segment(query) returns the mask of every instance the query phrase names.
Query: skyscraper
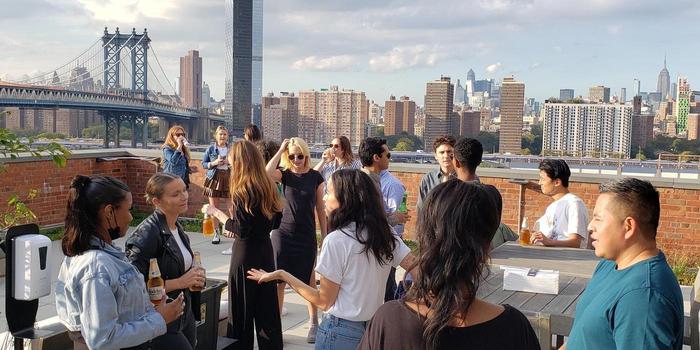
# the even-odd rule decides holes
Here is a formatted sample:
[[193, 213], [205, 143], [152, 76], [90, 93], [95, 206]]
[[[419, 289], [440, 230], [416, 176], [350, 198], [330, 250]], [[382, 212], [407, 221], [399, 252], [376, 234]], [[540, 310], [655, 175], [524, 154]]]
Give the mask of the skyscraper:
[[470, 99], [474, 93], [475, 75], [474, 71], [470, 68], [467, 74], [467, 80], [465, 83], [465, 102], [467, 103], [471, 103]]
[[621, 104], [625, 104], [626, 102], [626, 88], [621, 88], [620, 96], [619, 101]]
[[385, 102], [384, 111], [384, 132], [386, 136], [390, 136], [395, 135], [400, 133], [403, 122], [403, 103], [399, 102], [393, 95]]
[[[616, 155], [628, 158], [630, 152], [633, 106], [614, 104], [581, 104], [545, 103], [542, 111], [543, 125], [543, 155], [554, 153], [576, 156], [585, 155], [597, 157], [601, 155]], [[645, 133], [649, 131], [645, 129]]]
[[[456, 119], [453, 110], [453, 96], [454, 88], [450, 81], [450, 77], [441, 76], [440, 80], [431, 81], [426, 84], [425, 107], [425, 115], [423, 135], [424, 145], [432, 145], [436, 138], [443, 135], [450, 135], [457, 136], [459, 124], [454, 122]], [[454, 127], [456, 123], [457, 128]]]
[[515, 81], [513, 77], [503, 78], [500, 96], [500, 113], [501, 121], [499, 141], [499, 152], [503, 154], [508, 152], [513, 153], [518, 153], [521, 151], [524, 101], [525, 84], [522, 82]]
[[276, 97], [272, 93], [262, 98], [262, 122], [261, 124], [263, 133], [267, 139], [279, 141], [288, 138], [298, 136], [298, 124], [299, 102], [298, 97], [295, 97], [293, 93], [282, 92], [280, 97]]
[[687, 78], [683, 77], [678, 77], [678, 89], [676, 101], [676, 105], [674, 109], [674, 113], [676, 117], [676, 133], [682, 133], [687, 131], [687, 127], [688, 115], [690, 112], [690, 92], [691, 94], [690, 86], [688, 83]]
[[326, 144], [334, 138], [342, 135], [348, 137], [352, 145], [359, 145], [360, 141], [364, 138], [369, 111], [369, 105], [364, 92], [345, 89], [341, 90], [336, 86], [332, 86], [328, 89], [301, 91], [299, 95], [299, 136], [305, 139], [310, 144], [319, 143]]
[[569, 101], [574, 99], [574, 90], [572, 89], [560, 89], [560, 97], [559, 99], [564, 102]]
[[657, 84], [657, 88], [656, 92], [660, 93], [661, 100], [665, 100], [668, 96], [670, 91], [670, 75], [666, 65], [666, 58], [664, 58], [664, 67], [660, 72], [658, 78]]
[[468, 69], [470, 70], [467, 73], [467, 80], [475, 81], [475, 74], [473, 70], [472, 69]]
[[206, 82], [202, 82], [202, 98], [201, 103], [202, 101], [201, 107], [204, 108], [209, 108], [210, 104], [211, 94], [209, 86]]
[[226, 30], [225, 41], [226, 45], [225, 60], [226, 80], [225, 85], [226, 89], [225, 96], [225, 116], [227, 120], [227, 126], [231, 135], [242, 136], [244, 127], [251, 121], [251, 110], [252, 74], [253, 0], [225, 0]]
[[465, 91], [463, 87], [462, 87], [459, 79], [457, 79], [457, 84], [455, 85], [454, 98], [454, 104], [458, 104], [466, 102], [465, 101]]
[[633, 90], [634, 96], [639, 96], [641, 91], [641, 84], [639, 79], [635, 78], [633, 82]]
[[408, 96], [404, 96], [400, 97], [401, 104], [402, 102], [403, 107], [402, 130], [411, 135], [415, 134], [415, 122], [416, 106], [415, 102], [411, 100]]
[[197, 50], [190, 50], [186, 56], [180, 58], [179, 94], [183, 102], [186, 107], [198, 109], [202, 107], [202, 60]]
[[257, 125], [261, 125], [261, 107], [257, 106], [261, 104], [262, 92], [263, 64], [263, 0], [253, 0], [252, 29], [252, 69], [251, 92], [251, 101], [253, 105], [252, 118], [251, 122]]
[[603, 86], [595, 86], [589, 88], [589, 99], [591, 102], [598, 103], [598, 102], [609, 103], [610, 101], [610, 88]]

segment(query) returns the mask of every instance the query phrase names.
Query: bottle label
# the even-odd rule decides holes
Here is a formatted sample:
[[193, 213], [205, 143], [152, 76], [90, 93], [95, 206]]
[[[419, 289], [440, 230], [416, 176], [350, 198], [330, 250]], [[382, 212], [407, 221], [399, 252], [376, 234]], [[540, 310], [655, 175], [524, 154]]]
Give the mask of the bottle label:
[[148, 288], [147, 287], [150, 300], [161, 300], [164, 294], [164, 290], [163, 286], [157, 286]]

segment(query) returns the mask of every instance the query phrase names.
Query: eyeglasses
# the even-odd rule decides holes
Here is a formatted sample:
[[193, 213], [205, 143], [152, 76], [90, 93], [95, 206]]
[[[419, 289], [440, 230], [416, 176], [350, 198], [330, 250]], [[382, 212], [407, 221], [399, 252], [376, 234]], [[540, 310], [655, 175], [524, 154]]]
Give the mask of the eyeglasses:
[[305, 156], [304, 154], [299, 154], [295, 155], [293, 154], [289, 154], [288, 157], [289, 160], [293, 161], [295, 158], [295, 156], [297, 160], [302, 160], [306, 157]]
[[337, 148], [340, 148], [340, 145], [338, 144], [331, 144], [330, 143], [329, 148], [335, 148], [333, 149]]

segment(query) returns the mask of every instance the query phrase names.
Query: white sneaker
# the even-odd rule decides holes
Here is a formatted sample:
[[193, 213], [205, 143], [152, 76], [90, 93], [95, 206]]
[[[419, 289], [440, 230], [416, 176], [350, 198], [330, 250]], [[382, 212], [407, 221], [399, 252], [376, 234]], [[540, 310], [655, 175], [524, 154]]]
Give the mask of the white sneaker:
[[232, 248], [229, 248], [221, 252], [222, 255], [232, 255]]
[[281, 316], [286, 316], [288, 313], [288, 309], [286, 307], [282, 307]]

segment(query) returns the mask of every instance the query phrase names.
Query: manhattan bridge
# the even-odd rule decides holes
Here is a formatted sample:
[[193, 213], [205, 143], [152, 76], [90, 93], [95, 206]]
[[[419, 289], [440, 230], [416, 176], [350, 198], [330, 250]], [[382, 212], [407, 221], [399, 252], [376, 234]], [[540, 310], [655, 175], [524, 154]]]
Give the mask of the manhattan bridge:
[[76, 57], [66, 63], [47, 72], [15, 81], [0, 81], [0, 107], [38, 108], [43, 110], [72, 109], [97, 111], [104, 124], [104, 147], [108, 148], [112, 144], [119, 148], [119, 133], [121, 124], [131, 127], [131, 147], [136, 147], [139, 142], [146, 148], [148, 117], [158, 117], [161, 127], [167, 128], [174, 124], [184, 125], [190, 135], [206, 134], [210, 127], [209, 123], [222, 124], [223, 120], [210, 120], [207, 109], [199, 110], [185, 107], [163, 69], [146, 30], [138, 34], [134, 28], [130, 33], [120, 33], [118, 27], [113, 34], [105, 28], [104, 35]]

